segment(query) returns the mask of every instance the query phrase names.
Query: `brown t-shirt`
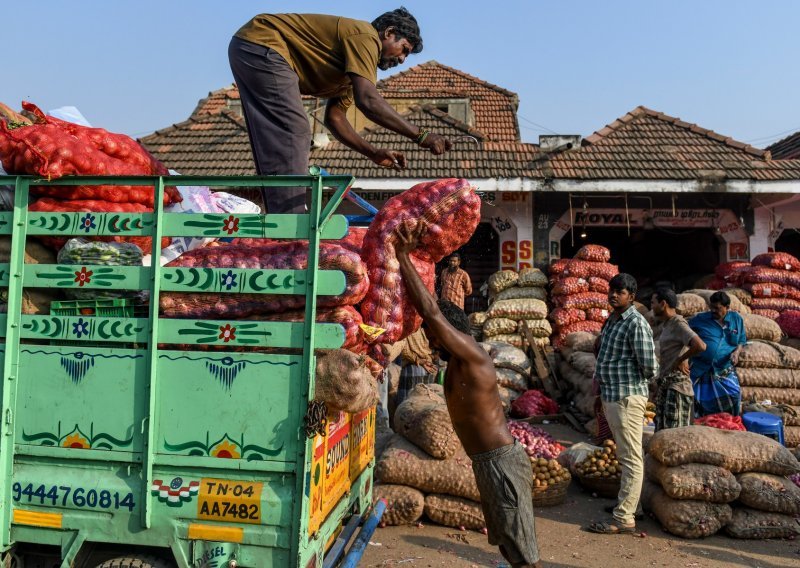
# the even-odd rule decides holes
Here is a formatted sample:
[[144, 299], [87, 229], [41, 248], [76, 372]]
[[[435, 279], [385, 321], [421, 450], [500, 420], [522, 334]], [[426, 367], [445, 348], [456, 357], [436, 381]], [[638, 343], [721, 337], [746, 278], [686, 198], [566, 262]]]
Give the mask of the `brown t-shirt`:
[[[673, 366], [676, 360], [688, 350], [688, 345], [697, 334], [691, 329], [683, 316], [677, 314], [662, 324], [658, 341], [660, 357], [660, 371], [658, 379], [659, 384]], [[670, 388], [687, 395], [694, 395], [691, 380], [687, 375], [685, 380], [673, 383]]]
[[377, 30], [368, 22], [334, 16], [314, 14], [261, 14], [252, 19], [234, 35], [238, 38], [273, 49], [281, 55], [298, 75], [301, 94], [324, 98], [338, 98], [343, 109], [349, 107], [353, 101], [352, 85], [347, 73], [354, 73], [376, 84], [377, 78], [377, 67], [382, 46]]

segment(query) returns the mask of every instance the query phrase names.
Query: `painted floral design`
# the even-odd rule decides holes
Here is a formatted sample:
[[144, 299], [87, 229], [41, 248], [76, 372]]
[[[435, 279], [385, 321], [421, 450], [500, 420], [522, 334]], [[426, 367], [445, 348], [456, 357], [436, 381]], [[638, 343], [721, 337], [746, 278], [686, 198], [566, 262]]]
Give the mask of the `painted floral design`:
[[224, 326], [220, 326], [219, 329], [220, 330], [219, 339], [223, 339], [225, 343], [236, 339], [235, 331], [236, 333], [236, 328], [231, 326], [229, 323]]
[[241, 457], [236, 445], [226, 440], [224, 440], [213, 448], [210, 453], [214, 457], [228, 459], [238, 459]]
[[89, 335], [89, 322], [85, 321], [81, 318], [79, 318], [78, 322], [73, 324], [73, 334], [79, 339], [84, 335]]
[[92, 229], [96, 228], [95, 220], [95, 216], [89, 213], [87, 213], [81, 220], [81, 227], [84, 231], [88, 233]]
[[230, 215], [228, 219], [224, 220], [223, 225], [223, 231], [226, 231], [230, 235], [231, 235], [239, 230], [239, 219], [232, 215]]
[[221, 280], [221, 285], [225, 287], [228, 290], [230, 290], [237, 285], [236, 280], [236, 275], [230, 269], [227, 273], [220, 276]]
[[89, 441], [78, 433], [79, 432], [74, 432], [65, 438], [62, 443], [62, 447], [80, 449], [90, 449], [91, 445]]
[[94, 273], [92, 271], [88, 271], [85, 266], [81, 267], [80, 271], [75, 271], [75, 282], [78, 283], [79, 287], [83, 287], [85, 283], [86, 284], [91, 283], [91, 277]]

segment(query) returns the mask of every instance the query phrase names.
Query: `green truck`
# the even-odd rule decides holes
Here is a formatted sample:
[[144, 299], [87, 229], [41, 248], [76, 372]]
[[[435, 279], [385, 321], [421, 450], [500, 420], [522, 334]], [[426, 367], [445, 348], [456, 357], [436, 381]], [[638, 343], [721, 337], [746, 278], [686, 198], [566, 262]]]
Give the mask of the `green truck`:
[[[308, 176], [262, 177], [73, 177], [50, 180], [26, 176], [0, 178], [0, 185], [14, 186], [14, 211], [0, 213], [0, 234], [11, 237], [10, 262], [0, 265], [0, 286], [7, 287], [7, 312], [0, 323], [4, 333], [0, 455], [0, 547], [4, 567], [205, 568], [328, 567], [339, 561], [361, 521], [365, 522], [343, 563], [354, 565], [384, 506], [371, 507], [375, 411], [330, 418], [328, 436], [308, 437], [303, 424], [314, 387], [314, 349], [341, 347], [345, 337], [341, 325], [315, 323], [317, 296], [342, 294], [346, 284], [342, 272], [318, 270], [319, 240], [343, 238], [348, 231], [348, 219], [334, 212], [353, 184], [349, 176]], [[78, 236], [151, 236], [154, 260], [159, 258], [161, 237], [250, 238], [309, 239], [308, 270], [266, 270], [151, 267], [27, 264], [25, 260], [25, 239], [41, 236], [67, 238]], [[179, 186], [238, 187], [307, 186], [312, 203], [307, 215], [245, 215], [168, 213], [161, 205], [165, 184]], [[235, 303], [237, 294], [304, 294], [305, 322], [195, 320], [158, 318], [159, 294], [166, 291], [227, 293]], [[28, 211], [29, 195], [36, 186], [96, 185], [153, 186], [156, 206], [153, 213], [49, 213]], [[144, 309], [124, 300], [89, 300], [55, 303], [47, 316], [22, 314], [22, 301], [27, 288], [147, 290], [150, 300]], [[252, 347], [295, 349], [278, 354], [253, 352]], [[332, 198], [322, 204], [324, 188], [335, 190]]]

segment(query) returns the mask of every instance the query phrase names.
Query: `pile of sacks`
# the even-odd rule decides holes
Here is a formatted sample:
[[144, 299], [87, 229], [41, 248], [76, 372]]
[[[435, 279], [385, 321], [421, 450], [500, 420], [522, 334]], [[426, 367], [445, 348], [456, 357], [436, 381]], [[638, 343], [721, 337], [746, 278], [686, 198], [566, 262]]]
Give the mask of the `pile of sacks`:
[[523, 350], [501, 341], [486, 341], [479, 344], [491, 356], [495, 369], [499, 396], [507, 415], [513, 401], [530, 388], [530, 375], [532, 367], [531, 361]]
[[592, 382], [596, 361], [593, 349], [597, 334], [588, 332], [575, 332], [567, 335], [558, 357], [558, 369], [560, 377], [571, 387], [566, 397], [578, 418], [587, 426], [588, 431], [595, 431], [590, 423], [595, 419], [595, 403], [596, 397], [592, 392]]
[[563, 347], [566, 337], [571, 333], [580, 331], [598, 333], [611, 311], [608, 301], [609, 282], [619, 271], [617, 266], [610, 263], [610, 251], [604, 246], [588, 244], [579, 249], [574, 258], [557, 260], [550, 266], [551, 300], [554, 310], [548, 315], [557, 333], [553, 336], [553, 345], [557, 350]]
[[686, 538], [700, 538], [712, 535], [723, 528], [728, 535], [741, 539], [792, 538], [800, 535], [800, 526], [794, 518], [800, 514], [800, 489], [787, 477], [800, 472], [800, 464], [791, 452], [770, 438], [749, 432], [719, 430], [703, 426], [690, 426], [663, 430], [655, 434], [649, 444], [645, 467], [646, 479], [642, 495], [643, 507], [654, 514], [667, 532]]
[[758, 403], [769, 401], [773, 404], [782, 404], [791, 406], [794, 412], [784, 412], [784, 439], [788, 447], [800, 446], [800, 405], [800, 351], [773, 341], [751, 340], [743, 347], [736, 366], [736, 370], [741, 387], [743, 402], [754, 401]]
[[536, 343], [542, 346], [549, 345], [552, 328], [547, 319], [546, 290], [547, 278], [539, 269], [527, 268], [518, 272], [513, 270], [502, 270], [492, 274], [488, 280], [490, 306], [487, 312], [479, 312], [471, 316], [471, 325], [477, 327], [480, 321], [482, 339], [507, 343], [518, 348], [523, 348], [528, 344], [521, 329], [524, 321]]
[[486, 527], [480, 504], [480, 498], [471, 463], [453, 429], [441, 385], [416, 385], [406, 400], [397, 407], [394, 417], [395, 434], [386, 447], [375, 468], [375, 478], [380, 483], [375, 486], [375, 498], [385, 498], [388, 505], [381, 521], [386, 525], [400, 525], [418, 522], [424, 513], [431, 521], [445, 526], [478, 530]]

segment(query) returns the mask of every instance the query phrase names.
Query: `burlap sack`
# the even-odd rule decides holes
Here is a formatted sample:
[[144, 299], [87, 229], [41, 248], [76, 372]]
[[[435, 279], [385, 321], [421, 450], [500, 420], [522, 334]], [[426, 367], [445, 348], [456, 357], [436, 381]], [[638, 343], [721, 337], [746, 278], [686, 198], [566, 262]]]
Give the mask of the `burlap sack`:
[[469, 314], [468, 318], [471, 326], [480, 327], [485, 323], [488, 318], [485, 312], [474, 312]]
[[524, 287], [546, 287], [548, 283], [548, 278], [542, 271], [537, 268], [525, 268], [519, 271], [519, 276], [518, 285]]
[[495, 369], [497, 381], [499, 386], [515, 390], [515, 391], [522, 392], [528, 389], [528, 379], [519, 373], [509, 369], [497, 368], [499, 369]]
[[800, 516], [800, 488], [786, 477], [777, 476], [769, 474], [751, 472], [736, 476], [742, 488], [739, 498], [740, 502], [752, 508], [768, 512]]
[[[684, 291], [685, 294], [693, 294], [702, 297], [706, 303], [706, 307], [703, 311], [709, 307], [710, 307], [710, 297], [718, 290], [694, 289]], [[730, 309], [739, 313], [749, 313], [751, 311], [744, 306], [737, 296], [728, 294], [731, 301]], [[723, 291], [727, 293], [727, 289]]]
[[343, 349], [332, 349], [317, 358], [315, 389], [314, 397], [316, 401], [324, 402], [329, 410], [356, 413], [360, 412], [375, 405], [379, 399], [376, 381], [373, 376], [366, 362], [366, 358]]
[[703, 501], [673, 499], [667, 496], [660, 486], [650, 481], [645, 481], [642, 493], [642, 503], [645, 510], [653, 513], [666, 531], [672, 534], [686, 538], [703, 538], [714, 534], [731, 521], [732, 513], [731, 507], [726, 504], [711, 503]]
[[518, 366], [523, 369], [529, 369], [531, 366], [531, 362], [524, 351], [509, 344], [492, 340], [480, 343], [481, 347], [491, 356], [495, 365], [507, 363]]
[[520, 395], [519, 391], [498, 385], [498, 394], [500, 398], [501, 403], [506, 413], [507, 414], [510, 409], [511, 403]]
[[761, 367], [772, 368], [783, 368], [800, 369], [800, 350], [774, 342], [761, 340], [754, 340], [747, 343], [742, 349], [737, 363], [737, 367], [749, 368], [757, 368]]
[[695, 294], [682, 293], [677, 295], [678, 299], [678, 305], [676, 309], [677, 313], [687, 318], [704, 311], [707, 311], [708, 307], [704, 298]]
[[574, 352], [568, 360], [570, 366], [586, 377], [591, 377], [593, 376], [596, 364], [596, 358], [593, 353], [581, 352]]
[[374, 475], [377, 480], [386, 483], [406, 485], [417, 488], [424, 493], [439, 493], [457, 496], [476, 501], [480, 501], [480, 495], [476, 484], [471, 462], [462, 449], [452, 458], [445, 460], [436, 460], [397, 434], [387, 448], [375, 468]]
[[725, 288], [724, 290], [728, 295], [732, 297], [736, 297], [742, 304], [749, 307], [753, 299], [751, 293], [741, 288]]
[[418, 521], [424, 512], [425, 496], [418, 490], [408, 486], [384, 484], [375, 484], [373, 496], [375, 501], [382, 498], [387, 502], [385, 511], [381, 519], [381, 525], [394, 526], [410, 524]]
[[594, 344], [596, 340], [597, 334], [586, 332], [575, 332], [567, 335], [565, 341], [565, 345], [574, 351], [578, 351], [590, 353], [593, 353], [594, 349]]
[[763, 435], [742, 431], [731, 431], [702, 426], [693, 426], [665, 429], [654, 434], [649, 445], [649, 453], [662, 464], [669, 466], [676, 466], [691, 463], [702, 463], [722, 467], [734, 473], [742, 473], [752, 471], [786, 475], [800, 472], [800, 464], [788, 450], [777, 442]]
[[495, 301], [490, 307], [487, 312], [488, 318], [501, 317], [505, 317], [516, 320], [523, 319], [542, 319], [546, 318], [548, 313], [547, 306], [544, 301], [537, 299], [517, 299], [513, 300], [503, 300]]
[[705, 501], [715, 503], [729, 503], [735, 500], [739, 495], [741, 487], [734, 476], [727, 469], [704, 464], [688, 464], [672, 467], [667, 467], [656, 460], [648, 454], [645, 459], [645, 472], [648, 479], [659, 484], [667, 496], [674, 499]]
[[780, 327], [775, 321], [760, 315], [750, 314], [742, 314], [745, 327], [746, 336], [748, 340], [755, 340], [757, 339], [776, 342], [780, 341], [783, 335]]
[[796, 448], [800, 447], [800, 425], [795, 425], [793, 426], [786, 426], [784, 429], [784, 439], [785, 443], [788, 448]]
[[506, 289], [516, 285], [519, 279], [519, 274], [513, 270], [502, 270], [492, 274], [488, 279], [488, 284], [490, 291], [496, 294]]
[[[56, 253], [39, 242], [34, 240], [27, 240], [25, 248], [25, 264], [56, 264]], [[11, 250], [11, 236], [0, 236], [0, 263], [6, 263], [10, 262]]]
[[766, 387], [786, 389], [800, 389], [800, 370], [794, 369], [764, 368], [737, 368], [737, 374], [741, 386], [754, 387]]
[[[32, 288], [24, 288], [21, 313], [28, 315], [47, 315], [50, 311], [50, 303], [61, 298], [61, 292], [56, 289]], [[35, 240], [28, 240], [25, 247], [25, 264], [56, 264], [56, 253]], [[11, 236], [0, 236], [0, 263], [10, 263], [11, 247]], [[7, 289], [3, 289], [0, 293], [0, 303], [7, 304]], [[8, 310], [2, 309], [3, 314]]]
[[394, 415], [394, 430], [399, 434], [415, 444], [433, 457], [439, 459], [446, 459], [452, 457], [461, 448], [461, 444], [454, 430], [446, 404], [439, 395], [425, 384], [419, 384], [414, 387], [406, 400], [401, 403], [397, 408]]
[[426, 516], [434, 522], [440, 525], [457, 528], [462, 528], [474, 530], [479, 530], [486, 527], [481, 504], [455, 496], [431, 494], [426, 496], [424, 502], [424, 511]]
[[781, 388], [755, 387], [743, 386], [741, 389], [741, 395], [743, 400], [753, 400], [760, 401], [769, 400], [774, 403], [793, 405], [800, 405], [800, 390]]
[[789, 538], [800, 536], [800, 522], [791, 516], [760, 511], [743, 507], [734, 509], [731, 521], [725, 527], [726, 533], [735, 538], [746, 539]]
[[483, 333], [485, 337], [490, 338], [493, 336], [503, 334], [512, 334], [516, 332], [518, 326], [517, 321], [506, 318], [493, 318], [487, 319], [483, 326]]
[[553, 331], [550, 322], [545, 319], [536, 319], [534, 320], [520, 320], [518, 323], [518, 330], [522, 335], [523, 325], [523, 321], [534, 338], [549, 338]]
[[547, 300], [547, 292], [545, 288], [537, 287], [523, 287], [516, 286], [506, 289], [493, 296], [493, 301], [511, 300], [518, 299], [530, 299]]

